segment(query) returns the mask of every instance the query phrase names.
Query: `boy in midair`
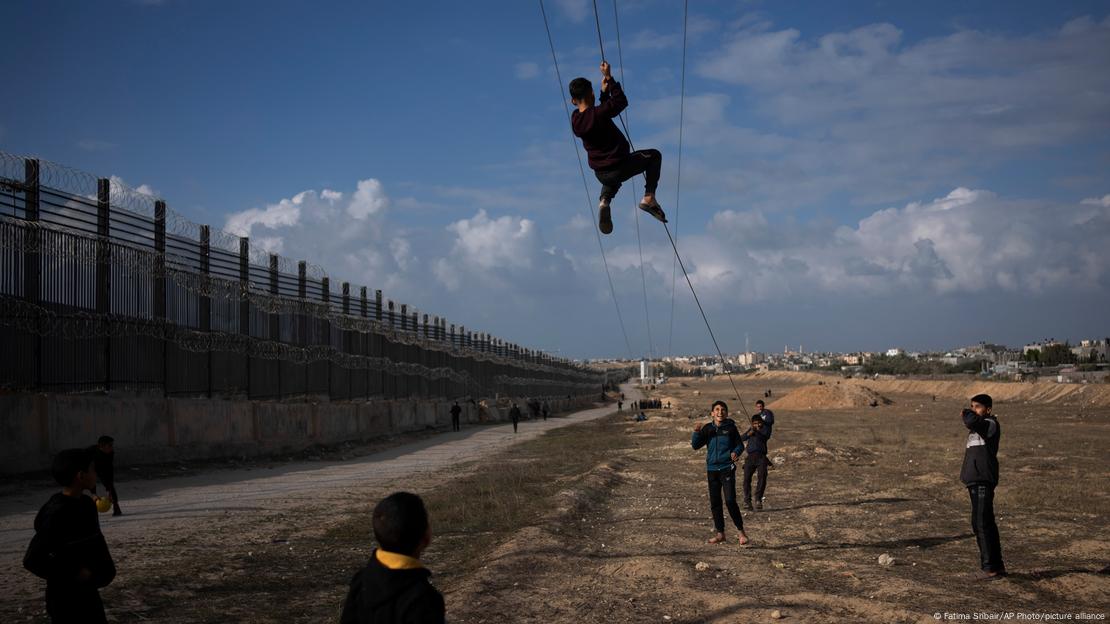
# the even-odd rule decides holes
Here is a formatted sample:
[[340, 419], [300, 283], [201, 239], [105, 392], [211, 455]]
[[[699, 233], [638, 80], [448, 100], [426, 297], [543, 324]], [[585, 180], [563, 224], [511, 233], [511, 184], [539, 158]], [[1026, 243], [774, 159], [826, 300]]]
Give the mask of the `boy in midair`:
[[629, 104], [620, 84], [611, 76], [609, 63], [602, 61], [600, 67], [602, 78], [600, 104], [596, 105], [591, 81], [580, 76], [569, 83], [570, 102], [578, 109], [572, 112], [571, 121], [574, 134], [580, 138], [587, 153], [589, 165], [602, 185], [599, 206], [599, 229], [605, 235], [613, 231], [610, 204], [624, 182], [641, 173], [645, 175], [645, 191], [639, 207], [661, 222], [667, 223], [665, 215], [655, 196], [661, 169], [661, 153], [654, 149], [631, 151], [629, 143], [613, 121]]
[[1002, 558], [999, 533], [993, 510], [994, 492], [999, 480], [999, 466], [997, 457], [1000, 435], [1000, 427], [996, 416], [992, 413], [993, 401], [989, 395], [979, 394], [970, 399], [970, 407], [962, 410], [962, 420], [969, 432], [965, 446], [965, 454], [961, 471], [961, 480], [968, 488], [971, 505], [971, 522], [980, 554], [980, 578], [984, 580], [995, 580], [1004, 578], [1007, 574]]

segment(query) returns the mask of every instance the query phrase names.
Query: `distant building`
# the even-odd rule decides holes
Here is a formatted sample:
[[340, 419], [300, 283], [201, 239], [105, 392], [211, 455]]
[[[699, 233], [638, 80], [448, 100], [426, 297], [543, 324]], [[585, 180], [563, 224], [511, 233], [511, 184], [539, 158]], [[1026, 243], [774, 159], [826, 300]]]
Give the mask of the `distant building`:
[[905, 354], [904, 350], [900, 348], [890, 348], [884, 353], [888, 357], [895, 357], [900, 356]]

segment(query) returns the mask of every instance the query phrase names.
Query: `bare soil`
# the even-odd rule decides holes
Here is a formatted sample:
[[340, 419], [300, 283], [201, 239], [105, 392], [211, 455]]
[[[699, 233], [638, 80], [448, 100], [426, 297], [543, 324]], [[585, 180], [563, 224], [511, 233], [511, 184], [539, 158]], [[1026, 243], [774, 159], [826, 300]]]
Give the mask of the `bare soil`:
[[[1001, 475], [995, 504], [1009, 579], [986, 583], [969, 580], [979, 558], [969, 524], [968, 496], [958, 477], [966, 434], [958, 415], [970, 395], [964, 381], [866, 385], [894, 403], [878, 407], [777, 409], [770, 455], [781, 463], [770, 473], [765, 510], [743, 514], [752, 547], [739, 547], [730, 525], [727, 544], [707, 545], [712, 532], [704, 475], [704, 452], [690, 449], [691, 427], [707, 420], [709, 403], [724, 398], [739, 422], [768, 388], [776, 401], [826, 378], [778, 375], [736, 378], [745, 404], [734, 401], [728, 380], [673, 380], [652, 393], [673, 408], [647, 411], [647, 422], [633, 423], [629, 411], [554, 431], [460, 467], [364, 487], [358, 481], [317, 496], [299, 490], [286, 506], [230, 508], [225, 515], [118, 542], [106, 531], [121, 574], [103, 593], [112, 621], [209, 622], [219, 621], [302, 622], [336, 621], [350, 575], [364, 562], [371, 547], [366, 511], [383, 494], [402, 488], [422, 493], [429, 505], [436, 539], [424, 558], [446, 600], [451, 622], [719, 622], [770, 621], [775, 610], [788, 622], [927, 622], [999, 613], [1102, 614], [1110, 608], [1110, 453], [1110, 407], [1097, 392], [1057, 392], [1037, 387], [1034, 400], [996, 397], [995, 410], [1002, 424]], [[2, 621], [39, 621], [42, 590], [37, 581], [7, 579]], [[894, 557], [892, 566], [877, 563], [883, 554]]]

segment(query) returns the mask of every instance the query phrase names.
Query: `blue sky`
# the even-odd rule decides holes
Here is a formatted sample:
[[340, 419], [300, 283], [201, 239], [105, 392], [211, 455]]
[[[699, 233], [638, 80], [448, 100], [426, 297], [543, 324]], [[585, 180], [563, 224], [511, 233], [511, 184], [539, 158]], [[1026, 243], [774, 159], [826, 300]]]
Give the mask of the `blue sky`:
[[[690, 2], [681, 198], [674, 215], [683, 3], [674, 0], [619, 1], [623, 69], [619, 68], [612, 2], [598, 2], [608, 58], [624, 74], [633, 142], [665, 153], [659, 198], [677, 226], [679, 246], [724, 350], [740, 350], [747, 331], [755, 350], [779, 350], [786, 344], [814, 349], [944, 348], [984, 340], [1013, 344], [1048, 336], [1075, 339], [1110, 334], [1110, 10], [1105, 2], [910, 3]], [[198, 0], [14, 1], [0, 7], [0, 60], [8, 88], [0, 99], [0, 149], [47, 159], [151, 190], [188, 219], [250, 235], [255, 244], [322, 265], [335, 281], [349, 280], [472, 328], [569, 356], [630, 355], [614, 312], [583, 190], [537, 2], [213, 2]], [[616, 231], [604, 240], [632, 353], [709, 352], [711, 343], [680, 273], [671, 333], [672, 253], [659, 224], [639, 221], [648, 303], [646, 316], [633, 202], [640, 188], [628, 183], [616, 200]], [[597, 77], [598, 54], [592, 1], [546, 1], [564, 80]]]

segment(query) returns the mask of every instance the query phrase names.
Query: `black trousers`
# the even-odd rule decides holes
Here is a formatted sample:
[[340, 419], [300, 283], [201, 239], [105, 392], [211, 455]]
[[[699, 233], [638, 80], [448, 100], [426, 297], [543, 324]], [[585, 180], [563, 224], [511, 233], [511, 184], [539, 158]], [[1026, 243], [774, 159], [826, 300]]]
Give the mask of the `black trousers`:
[[971, 525], [976, 538], [980, 553], [981, 569], [990, 572], [1004, 571], [1005, 567], [1002, 558], [999, 532], [995, 519], [993, 506], [994, 492], [994, 486], [986, 484], [968, 486], [971, 505]]
[[514, 430], [514, 433], [516, 433], [518, 428], [518, 419], [513, 417], [512, 422]]
[[762, 501], [766, 487], [767, 473], [767, 463], [766, 456], [761, 453], [749, 453], [744, 463], [743, 490], [745, 503], [752, 503], [752, 497], [751, 487], [753, 474], [757, 474], [758, 478], [755, 497], [755, 501]]
[[724, 521], [722, 505], [722, 490], [724, 493], [724, 505], [727, 505], [730, 517], [738, 530], [743, 531], [743, 523], [741, 513], [736, 501], [735, 476], [735, 468], [731, 467], [720, 471], [707, 471], [708, 488], [712, 515], [716, 532], [724, 532]]
[[452, 426], [454, 431], [460, 431], [460, 416], [456, 414], [452, 414]]
[[645, 193], [655, 193], [660, 176], [662, 155], [658, 150], [651, 149], [633, 151], [621, 162], [612, 168], [595, 171], [595, 175], [602, 185], [601, 198], [612, 200], [616, 195], [624, 182], [639, 174], [644, 173], [646, 178]]
[[105, 611], [97, 589], [86, 586], [72, 584], [61, 586], [55, 585], [48, 582], [45, 594], [46, 602], [46, 608], [52, 624], [98, 624], [107, 622]]
[[121, 513], [120, 509], [118, 496], [114, 484], [114, 479], [110, 481], [101, 481], [105, 488], [113, 503], [113, 513]]

